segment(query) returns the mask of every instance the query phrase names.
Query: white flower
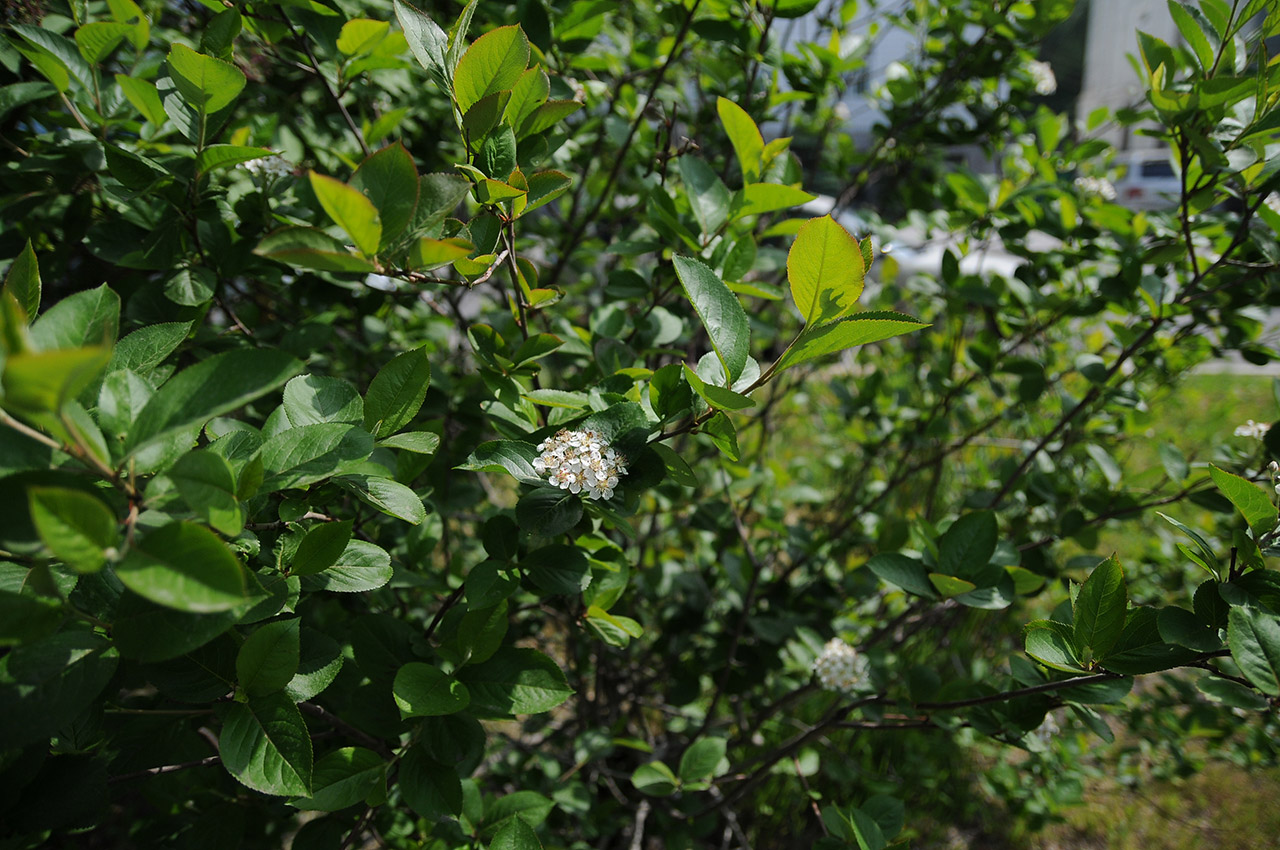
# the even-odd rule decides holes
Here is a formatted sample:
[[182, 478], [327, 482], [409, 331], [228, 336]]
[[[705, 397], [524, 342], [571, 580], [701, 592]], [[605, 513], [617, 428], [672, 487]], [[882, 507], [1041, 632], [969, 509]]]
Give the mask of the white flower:
[[1035, 92], [1040, 95], [1045, 96], [1055, 93], [1057, 89], [1057, 81], [1050, 64], [1046, 62], [1033, 60], [1025, 67], [1034, 84]]
[[1048, 713], [1039, 727], [1031, 732], [1029, 736], [1036, 745], [1036, 750], [1047, 750], [1053, 741], [1062, 731], [1053, 714]]
[[1235, 428], [1234, 435], [1240, 437], [1247, 437], [1259, 439], [1264, 438], [1270, 429], [1271, 425], [1267, 423], [1260, 423], [1250, 419], [1245, 424]]
[[590, 498], [597, 500], [612, 498], [621, 477], [627, 473], [626, 458], [604, 442], [599, 433], [591, 429], [573, 430], [563, 429], [538, 445], [540, 456], [533, 461], [533, 467], [539, 474], [547, 474], [550, 484], [576, 494], [585, 491]]
[[1114, 200], [1116, 196], [1115, 186], [1108, 179], [1090, 176], [1081, 176], [1074, 179], [1074, 184], [1078, 190], [1084, 194], [1098, 196], [1108, 201]]
[[240, 163], [241, 167], [256, 176], [278, 177], [291, 175], [294, 169], [293, 165], [278, 155], [273, 155]]
[[849, 693], [853, 692], [859, 684], [866, 680], [868, 671], [867, 659], [842, 640], [834, 637], [826, 644], [813, 665], [813, 670], [823, 688], [827, 690]]

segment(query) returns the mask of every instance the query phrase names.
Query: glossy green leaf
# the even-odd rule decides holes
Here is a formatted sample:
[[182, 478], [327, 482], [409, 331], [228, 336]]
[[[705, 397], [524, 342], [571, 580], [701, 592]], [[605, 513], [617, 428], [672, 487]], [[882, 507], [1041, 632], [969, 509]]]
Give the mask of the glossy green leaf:
[[355, 18], [344, 23], [336, 43], [338, 50], [348, 56], [361, 56], [372, 52], [387, 36], [391, 24], [386, 21], [377, 21], [365, 18]]
[[339, 272], [375, 272], [376, 266], [369, 260], [351, 253], [342, 242], [315, 228], [301, 227], [285, 227], [272, 232], [262, 239], [254, 253], [292, 267]]
[[219, 741], [222, 761], [228, 772], [245, 786], [263, 793], [282, 796], [306, 796], [312, 791], [313, 755], [309, 732], [299, 710], [290, 698], [281, 692], [251, 699], [248, 703], [233, 703], [225, 718]]
[[1123, 570], [1118, 560], [1112, 556], [1097, 566], [1079, 590], [1073, 609], [1073, 641], [1077, 657], [1087, 660], [1104, 659], [1115, 645], [1123, 629], [1127, 613], [1127, 597]]
[[360, 165], [351, 177], [350, 186], [364, 194], [377, 210], [382, 229], [380, 247], [386, 248], [403, 232], [412, 219], [418, 203], [419, 187], [418, 173], [412, 157], [402, 144], [398, 142], [372, 154]]
[[431, 372], [428, 351], [424, 348], [417, 348], [398, 355], [380, 369], [365, 394], [364, 419], [366, 429], [379, 438], [388, 436], [402, 429], [412, 421], [421, 407], [430, 383]]
[[300, 661], [300, 634], [301, 618], [293, 618], [269, 623], [260, 627], [250, 635], [240, 647], [236, 660], [236, 670], [238, 683], [251, 697], [261, 696], [283, 690], [291, 682], [298, 670]]
[[427, 753], [421, 743], [409, 748], [400, 763], [399, 786], [405, 804], [417, 815], [434, 821], [461, 814], [463, 802], [462, 787], [456, 770], [435, 760]]
[[452, 714], [467, 707], [471, 698], [466, 686], [434, 666], [420, 662], [412, 662], [401, 667], [394, 678], [393, 695], [402, 717], [425, 716], [438, 716]]
[[679, 784], [679, 780], [668, 766], [660, 761], [643, 764], [634, 770], [631, 777], [632, 784], [642, 793], [651, 796], [669, 796], [675, 791]]
[[439, 239], [423, 237], [412, 243], [406, 263], [407, 268], [416, 271], [432, 270], [469, 256], [475, 249], [470, 241], [457, 237]]
[[204, 147], [199, 153], [196, 159], [197, 171], [203, 174], [274, 155], [271, 150], [264, 148], [225, 144], [216, 144]]
[[392, 479], [385, 477], [357, 474], [348, 474], [334, 480], [340, 485], [354, 493], [363, 501], [388, 515], [416, 525], [425, 521], [427, 515], [422, 497], [418, 496], [411, 488]]
[[244, 515], [237, 498], [235, 475], [229, 463], [219, 455], [209, 451], [197, 450], [184, 455], [170, 468], [168, 475], [191, 510], [202, 520], [218, 531], [230, 537], [238, 536], [243, 527]]
[[711, 269], [698, 259], [675, 255], [673, 261], [677, 274], [686, 294], [706, 329], [713, 346], [730, 381], [736, 381], [746, 364], [749, 349], [750, 327], [746, 314], [737, 298]]
[[1260, 486], [1210, 464], [1210, 474], [1216, 486], [1239, 511], [1252, 531], [1256, 539], [1275, 530], [1280, 513], [1266, 492]]
[[155, 85], [148, 81], [121, 74], [115, 74], [115, 80], [128, 100], [148, 122], [157, 127], [165, 123], [168, 117]]
[[310, 796], [291, 800], [290, 805], [302, 810], [334, 812], [356, 805], [385, 786], [386, 764], [381, 756], [371, 750], [361, 747], [346, 747], [329, 752], [314, 763], [312, 779], [313, 792]]
[[586, 554], [575, 546], [564, 544], [554, 544], [531, 551], [520, 563], [520, 567], [528, 576], [531, 581], [548, 594], [576, 595], [586, 588], [591, 578], [590, 566]]
[[293, 428], [271, 437], [263, 445], [260, 457], [264, 468], [264, 479], [261, 486], [263, 493], [287, 489], [304, 488], [318, 481], [349, 471], [370, 456], [374, 447], [373, 437], [360, 427], [341, 423], [322, 423]]
[[474, 471], [507, 472], [518, 481], [542, 486], [546, 482], [533, 466], [533, 461], [539, 457], [539, 453], [533, 445], [520, 441], [504, 440], [484, 442], [476, 448], [463, 464], [458, 465], [455, 469]]
[[38, 261], [29, 238], [21, 253], [13, 262], [6, 274], [3, 285], [0, 289], [0, 294], [7, 293], [13, 296], [30, 321], [36, 317], [39, 310], [41, 298], [41, 282]]
[[1280, 616], [1258, 608], [1233, 607], [1229, 614], [1228, 641], [1232, 658], [1249, 681], [1262, 692], [1273, 697], [1280, 697]]
[[100, 570], [106, 559], [105, 550], [117, 546], [119, 541], [117, 519], [113, 511], [99, 499], [85, 491], [56, 487], [34, 487], [27, 490], [31, 519], [42, 541], [56, 557], [79, 572], [86, 573]]
[[74, 34], [74, 38], [82, 56], [90, 65], [97, 65], [110, 55], [119, 43], [133, 31], [133, 27], [125, 24], [113, 22], [92, 22], [78, 28]]
[[861, 294], [866, 271], [858, 241], [828, 215], [810, 221], [801, 228], [788, 254], [787, 273], [793, 300], [807, 324], [818, 324], [848, 316], [852, 313]]
[[365, 256], [372, 256], [376, 254], [381, 243], [383, 228], [378, 209], [370, 199], [358, 189], [333, 178], [309, 171], [310, 186], [325, 212], [353, 241], [357, 249]]
[[181, 44], [174, 44], [166, 58], [171, 77], [187, 104], [198, 111], [210, 114], [215, 113], [232, 103], [244, 87], [246, 80], [244, 74], [233, 64], [197, 52]]
[[726, 742], [724, 738], [706, 737], [696, 741], [685, 750], [679, 762], [678, 775], [682, 781], [687, 782], [703, 779], [712, 776], [726, 753]]
[[500, 651], [483, 664], [464, 668], [457, 676], [468, 688], [471, 694], [473, 709], [494, 716], [504, 716], [541, 713], [560, 705], [574, 693], [567, 683], [563, 672], [552, 659], [536, 650], [524, 648], [508, 648]]
[[526, 69], [529, 58], [529, 43], [519, 26], [505, 26], [489, 31], [474, 41], [462, 56], [453, 74], [454, 92], [459, 111], [464, 112], [484, 97], [493, 93], [512, 89]]
[[449, 71], [446, 56], [448, 45], [448, 36], [434, 21], [418, 9], [402, 0], [395, 0], [394, 8], [397, 19], [400, 23], [411, 51], [422, 67], [430, 72], [441, 83], [447, 86]]
[[542, 845], [532, 827], [522, 817], [517, 816], [508, 818], [498, 830], [489, 845], [489, 850], [542, 850]]
[[125, 448], [136, 454], [167, 434], [192, 425], [201, 425], [214, 417], [234, 410], [281, 385], [301, 370], [301, 363], [284, 352], [262, 349], [230, 351], [201, 360], [179, 373], [160, 388], [139, 414], [128, 435]]
[[709, 237], [717, 232], [728, 219], [730, 203], [730, 192], [713, 170], [703, 160], [692, 155], [686, 155], [679, 158], [679, 168], [691, 206], [704, 237]]
[[734, 219], [788, 209], [802, 205], [814, 200], [816, 196], [795, 187], [785, 185], [762, 183], [753, 183], [743, 187], [740, 204], [735, 208]]
[[152, 532], [142, 539], [114, 569], [120, 581], [131, 590], [155, 603], [189, 613], [212, 613], [233, 609], [246, 600], [245, 581], [241, 565], [224, 543], [210, 531], [193, 523], [175, 522]]
[[928, 327], [928, 324], [902, 314], [887, 312], [864, 312], [823, 324], [806, 326], [799, 336], [777, 361], [775, 373], [807, 361], [856, 346], [879, 341]]
[[717, 113], [735, 152], [745, 183], [752, 183], [760, 179], [764, 146], [763, 137], [754, 121], [740, 106], [720, 96], [717, 100]]
[[582, 496], [552, 486], [541, 486], [520, 497], [516, 507], [516, 519], [523, 531], [548, 537], [552, 537], [565, 532], [577, 525], [583, 514]]
[[1145, 607], [1130, 608], [1123, 631], [1112, 650], [1104, 660], [1103, 666], [1110, 671], [1127, 675], [1138, 675], [1168, 669], [1188, 663], [1198, 655], [1194, 651], [1166, 643], [1161, 637], [1158, 625], [1158, 613], [1155, 608]]
[[351, 520], [319, 523], [310, 529], [299, 544], [289, 568], [291, 574], [300, 576], [311, 575], [321, 572], [336, 564], [350, 542], [353, 524]]
[[361, 424], [364, 420], [364, 404], [355, 386], [343, 378], [303, 375], [291, 379], [285, 387], [282, 402], [285, 416], [294, 427], [313, 424], [332, 423]]
[[1071, 626], [1051, 620], [1035, 620], [1027, 625], [1024, 632], [1026, 653], [1049, 668], [1071, 673], [1085, 673], [1073, 648], [1073, 632]]
[[388, 584], [393, 574], [389, 553], [377, 545], [361, 540], [351, 540], [333, 565], [311, 578], [316, 587], [334, 592], [354, 593], [374, 590]]
[[913, 594], [931, 599], [938, 597], [929, 578], [928, 571], [923, 563], [913, 558], [897, 553], [882, 553], [872, 557], [866, 565], [876, 576]]

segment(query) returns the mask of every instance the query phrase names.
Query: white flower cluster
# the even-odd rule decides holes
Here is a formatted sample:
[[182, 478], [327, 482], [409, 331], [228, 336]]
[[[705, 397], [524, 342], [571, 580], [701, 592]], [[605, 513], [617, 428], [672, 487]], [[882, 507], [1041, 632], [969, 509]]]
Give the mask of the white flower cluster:
[[551, 484], [576, 494], [585, 490], [590, 497], [596, 500], [612, 498], [621, 477], [627, 473], [626, 458], [605, 443], [598, 432], [591, 430], [573, 430], [563, 429], [538, 445], [541, 454], [533, 463], [535, 471], [547, 475]]
[[1047, 713], [1040, 726], [1029, 734], [1038, 746], [1039, 749], [1048, 749], [1055, 738], [1060, 735], [1062, 730], [1052, 713]]
[[1033, 60], [1027, 64], [1026, 69], [1034, 84], [1035, 92], [1042, 96], [1052, 95], [1057, 89], [1056, 77], [1050, 64], [1046, 62]]
[[1261, 439], [1265, 437], [1270, 429], [1271, 425], [1267, 423], [1260, 423], [1250, 419], [1243, 425], [1237, 426], [1234, 432], [1234, 436]]
[[868, 666], [867, 659], [842, 640], [834, 637], [826, 644], [813, 665], [813, 670], [817, 677], [821, 686], [826, 690], [850, 693], [867, 678]]
[[273, 155], [247, 161], [239, 165], [255, 176], [280, 177], [292, 174], [294, 170], [294, 166], [286, 160], [278, 155]]
[[1117, 193], [1114, 185], [1108, 179], [1091, 176], [1081, 176], [1074, 180], [1075, 187], [1084, 194], [1097, 196], [1109, 201], [1115, 200]]

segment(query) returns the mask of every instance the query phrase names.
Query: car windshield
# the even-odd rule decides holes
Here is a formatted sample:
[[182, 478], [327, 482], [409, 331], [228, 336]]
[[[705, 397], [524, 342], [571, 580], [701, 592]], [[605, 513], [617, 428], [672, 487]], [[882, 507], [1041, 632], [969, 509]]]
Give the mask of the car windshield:
[[1142, 162], [1140, 168], [1141, 176], [1145, 178], [1167, 178], [1174, 177], [1175, 173], [1172, 165], [1168, 160], [1150, 160]]

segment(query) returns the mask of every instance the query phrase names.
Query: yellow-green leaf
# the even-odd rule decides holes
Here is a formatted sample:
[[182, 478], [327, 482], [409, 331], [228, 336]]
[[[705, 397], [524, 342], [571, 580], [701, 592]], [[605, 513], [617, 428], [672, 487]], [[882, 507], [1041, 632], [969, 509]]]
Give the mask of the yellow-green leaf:
[[309, 172], [311, 187], [321, 205], [330, 218], [348, 234], [362, 254], [370, 257], [376, 253], [381, 239], [382, 226], [378, 210], [370, 199], [356, 189], [333, 178]]

